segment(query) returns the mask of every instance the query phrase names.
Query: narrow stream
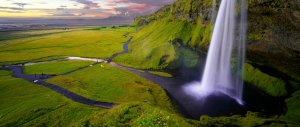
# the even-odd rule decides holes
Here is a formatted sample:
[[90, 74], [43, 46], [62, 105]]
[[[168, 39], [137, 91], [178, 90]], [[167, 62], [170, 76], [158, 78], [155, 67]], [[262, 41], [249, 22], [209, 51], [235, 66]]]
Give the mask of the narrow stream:
[[[35, 62], [9, 66], [0, 67], [0, 69], [9, 70], [13, 70], [12, 76], [17, 78], [21, 78], [28, 81], [33, 83], [39, 85], [49, 88], [66, 97], [76, 102], [89, 105], [94, 106], [105, 108], [112, 108], [118, 104], [113, 103], [103, 102], [89, 99], [79, 95], [59, 86], [45, 82], [43, 80], [58, 76], [44, 74], [42, 75], [27, 75], [23, 73], [22, 66], [26, 66], [36, 64], [69, 60], [73, 60], [92, 61], [96, 63], [70, 71], [60, 75], [65, 75], [96, 65], [104, 62], [109, 64], [120, 69], [126, 70], [134, 73], [144, 78], [161, 86], [167, 92], [170, 97], [177, 105], [180, 112], [186, 117], [195, 119], [199, 119], [200, 116], [204, 114], [212, 116], [216, 116], [234, 114], [244, 114], [248, 111], [258, 111], [263, 110], [272, 113], [272, 110], [281, 111], [281, 109], [284, 109], [284, 105], [280, 105], [273, 102], [278, 102], [278, 100], [274, 101], [275, 100], [274, 99], [262, 93], [256, 92], [259, 91], [255, 88], [249, 89], [246, 92], [245, 101], [246, 103], [243, 107], [236, 103], [236, 101], [228, 96], [224, 95], [213, 95], [208, 97], [206, 101], [196, 100], [191, 96], [187, 95], [182, 88], [182, 84], [184, 84], [191, 81], [184, 80], [179, 77], [175, 78], [168, 78], [149, 73], [145, 71], [127, 67], [119, 65], [113, 62], [108, 62], [117, 56], [128, 52], [128, 44], [132, 41], [132, 36], [123, 46], [123, 51], [116, 53], [106, 60], [93, 58], [73, 57], [68, 57], [64, 59], [46, 61], [44, 62]], [[261, 99], [255, 100], [246, 94], [256, 94], [256, 98], [264, 98], [261, 100], [273, 100], [273, 101], [259, 101], [261, 102], [259, 106], [255, 103]], [[275, 115], [281, 112], [276, 112]], [[203, 102], [205, 104], [203, 107]]]

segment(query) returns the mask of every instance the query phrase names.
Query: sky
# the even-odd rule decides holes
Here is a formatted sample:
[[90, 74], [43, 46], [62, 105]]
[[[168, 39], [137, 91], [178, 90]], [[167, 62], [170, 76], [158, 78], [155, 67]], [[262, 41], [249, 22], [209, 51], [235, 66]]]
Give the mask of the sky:
[[122, 17], [134, 18], [134, 17], [147, 14], [154, 12], [163, 6], [168, 5], [176, 0], [0, 0], [0, 17], [15, 18], [97, 18]]

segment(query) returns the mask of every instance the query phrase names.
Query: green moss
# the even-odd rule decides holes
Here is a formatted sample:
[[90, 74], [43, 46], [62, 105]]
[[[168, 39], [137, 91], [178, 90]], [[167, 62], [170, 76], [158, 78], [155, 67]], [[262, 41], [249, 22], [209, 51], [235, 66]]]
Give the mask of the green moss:
[[252, 34], [248, 34], [248, 39], [253, 40], [257, 40], [255, 41], [260, 40], [263, 38], [262, 35], [258, 34], [256, 34], [250, 33]]
[[[145, 69], [153, 68], [158, 69], [166, 67], [174, 58], [175, 56], [175, 50], [171, 43], [170, 42], [174, 37], [176, 33], [180, 30], [181, 22], [173, 22], [162, 21], [158, 22], [154, 22], [142, 28], [136, 33], [133, 35], [135, 35], [133, 40], [129, 45], [129, 52], [128, 54], [120, 55], [113, 60], [124, 65], [137, 68], [147, 68]], [[180, 26], [178, 27], [173, 27], [175, 26]]]
[[263, 126], [274, 127], [291, 126], [295, 126], [295, 125], [288, 123], [280, 119], [274, 117], [270, 117], [268, 118], [260, 116], [258, 113], [248, 112], [247, 113], [245, 116], [236, 115], [230, 116], [212, 117], [206, 116], [202, 116], [200, 119], [200, 124], [201, 126], [210, 127], [222, 127], [226, 126], [235, 127], [246, 127]]
[[170, 78], [173, 77], [171, 74], [165, 72], [153, 71], [149, 71], [149, 73], [161, 76]]
[[84, 67], [89, 65], [93, 63], [94, 62], [86, 61], [60, 61], [58, 62], [53, 62], [43, 63], [26, 66], [24, 68], [24, 72], [27, 74], [61, 74], [77, 69], [81, 67]]
[[138, 127], [142, 126], [153, 127], [160, 127], [167, 126], [171, 127], [196, 126], [196, 121], [188, 120], [179, 116], [176, 114], [153, 106], [145, 103], [129, 103], [127, 104], [123, 104], [112, 109], [108, 111], [102, 112], [81, 121], [81, 126], [129, 126]]
[[291, 122], [295, 123], [300, 124], [300, 91], [298, 91], [294, 93], [290, 99], [289, 97], [286, 101], [287, 107], [287, 112], [285, 116], [285, 120], [286, 119]]
[[[172, 67], [172, 68], [180, 66], [178, 63], [182, 64], [182, 60], [181, 58], [185, 57], [183, 64], [190, 67], [195, 65], [195, 61], [199, 60], [197, 59], [198, 54], [193, 53], [192, 49], [196, 50], [201, 47], [203, 49], [207, 49], [210, 38], [211, 25], [205, 25], [200, 22], [200, 18], [197, 24], [189, 23], [191, 22], [176, 20], [170, 21], [163, 19], [159, 21], [154, 21], [149, 24], [145, 26], [140, 27], [138, 31], [134, 35], [134, 39], [129, 45], [129, 53], [116, 57], [115, 61], [126, 66], [138, 68], [148, 69], [152, 68], [155, 69], [159, 69], [168, 67]], [[184, 47], [191, 47], [189, 48], [182, 48]]]
[[288, 95], [285, 87], [285, 83], [283, 80], [273, 77], [262, 72], [259, 69], [255, 68], [249, 64], [245, 64], [245, 71], [244, 80], [254, 86], [260, 89], [266, 93], [272, 96], [277, 97]]

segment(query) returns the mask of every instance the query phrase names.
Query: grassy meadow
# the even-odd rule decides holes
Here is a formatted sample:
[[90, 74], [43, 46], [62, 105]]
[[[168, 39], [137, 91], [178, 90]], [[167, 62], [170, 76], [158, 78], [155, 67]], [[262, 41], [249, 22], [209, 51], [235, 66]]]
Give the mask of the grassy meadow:
[[29, 74], [47, 74], [56, 75], [61, 74], [72, 71], [72, 70], [76, 70], [78, 68], [84, 67], [90, 65], [94, 63], [95, 62], [87, 61], [56, 61], [58, 62], [54, 62], [42, 63], [36, 64], [23, 67], [24, 71], [24, 73]]
[[0, 65], [15, 64], [15, 63], [39, 61], [65, 57], [67, 56], [90, 57], [101, 58], [105, 58], [109, 57], [116, 52], [122, 51], [122, 44], [126, 42], [130, 38], [122, 35], [133, 30], [132, 28], [125, 27], [127, 28], [120, 28], [112, 29], [108, 28], [100, 29], [92, 30], [94, 29], [86, 29], [67, 32], [62, 33], [39, 36], [30, 37], [18, 39], [13, 39], [0, 41], [1, 48], [0, 51]]
[[[109, 110], [77, 103], [51, 90], [26, 81], [22, 79], [13, 78], [10, 71], [0, 70], [0, 99], [2, 103], [0, 105], [0, 126], [84, 126], [88, 125], [131, 126], [153, 126], [157, 124], [162, 125], [174, 125], [179, 126], [186, 125], [190, 125], [187, 120], [178, 115], [171, 103], [169, 98], [162, 88], [155, 84], [130, 72], [113, 67], [108, 64], [103, 63], [98, 65], [92, 66], [63, 76], [59, 76], [46, 80], [46, 82], [53, 83], [85, 97], [99, 101], [119, 103], [117, 107]], [[122, 36], [126, 33], [133, 32], [134, 28], [118, 28], [114, 29], [104, 28], [96, 28], [94, 29], [84, 29], [73, 31], [65, 31], [61, 33], [50, 33], [39, 35], [20, 38], [16, 35], [13, 37], [0, 41], [1, 46], [0, 53], [0, 65], [6, 65], [25, 62], [30, 62], [48, 60], [70, 56], [106, 58], [117, 52], [122, 51], [122, 45], [130, 38]], [[24, 73], [29, 74], [52, 74], [56, 75], [65, 73], [81, 67], [87, 66], [93, 63], [88, 61], [56, 61], [23, 66]], [[155, 74], [170, 77], [172, 75], [162, 72], [150, 72]]]
[[1, 70], [0, 73], [0, 111], [0, 126], [46, 126], [44, 125], [53, 126], [67, 126], [71, 124], [76, 122], [84, 117], [86, 117], [96, 113], [97, 112], [104, 110], [104, 109], [81, 104], [74, 102], [51, 90], [31, 83], [24, 80], [11, 77], [9, 71], [5, 71]]
[[137, 102], [145, 102], [150, 104], [159, 105], [168, 109], [172, 108], [167, 97], [162, 88], [157, 85], [142, 78], [136, 75], [131, 72], [119, 69], [112, 66], [108, 64], [102, 64], [98, 65], [81, 70], [67, 75], [55, 77], [47, 80], [47, 82], [58, 85], [85, 97], [101, 101], [110, 102], [120, 103]]

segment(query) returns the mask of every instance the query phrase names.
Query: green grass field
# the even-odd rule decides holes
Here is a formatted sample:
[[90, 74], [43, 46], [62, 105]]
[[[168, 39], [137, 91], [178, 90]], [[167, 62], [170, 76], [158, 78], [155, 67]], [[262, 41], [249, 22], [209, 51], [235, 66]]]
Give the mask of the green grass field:
[[81, 104], [74, 102], [66, 98], [61, 95], [56, 93], [49, 89], [31, 83], [24, 80], [20, 79], [13, 78], [9, 76], [9, 72], [1, 70], [0, 73], [1, 74], [0, 79], [0, 126], [46, 126], [44, 125], [53, 126], [67, 126], [71, 124], [76, 122], [84, 117], [91, 115], [103, 110], [103, 109]]
[[108, 29], [92, 30], [86, 30], [74, 31], [56, 34], [52, 34], [43, 36], [30, 37], [26, 38], [6, 40], [0, 41], [1, 48], [0, 51], [0, 65], [15, 64], [15, 63], [39, 61], [65, 57], [68, 56], [91, 57], [101, 58], [105, 58], [109, 57], [116, 52], [122, 51], [122, 45], [130, 38], [122, 35], [133, 30], [132, 28], [125, 27], [127, 28]]
[[[0, 100], [5, 103], [0, 103], [0, 126], [80, 126], [85, 126], [86, 124], [98, 126], [118, 126], [122, 125], [133, 126], [152, 126], [156, 125], [163, 126], [183, 126], [196, 124], [196, 121], [192, 121], [185, 119], [177, 114], [172, 107], [165, 93], [157, 86], [150, 83], [146, 85], [140, 84], [131, 84], [129, 92], [139, 92], [137, 93], [129, 93], [122, 91], [125, 98], [116, 97], [120, 105], [114, 108], [109, 110], [77, 103], [70, 100], [58, 94], [47, 88], [42, 87], [23, 80], [10, 77], [8, 71], [0, 70]], [[114, 72], [121, 76], [120, 73], [126, 73], [116, 69]], [[100, 93], [104, 91], [98, 91], [104, 98], [110, 96], [103, 93]], [[120, 89], [126, 89], [124, 85], [119, 85]], [[116, 93], [121, 91], [115, 91], [107, 94], [112, 94], [116, 95]], [[116, 87], [110, 89], [116, 90]], [[137, 96], [134, 99], [133, 96]]]
[[[177, 114], [164, 90], [157, 85], [130, 72], [113, 67], [108, 64], [102, 63], [102, 64], [86, 68], [64, 76], [59, 76], [46, 81], [63, 87], [69, 90], [85, 97], [101, 101], [118, 103], [120, 105], [110, 110], [90, 106], [74, 102], [51, 90], [31, 83], [21, 79], [12, 78], [9, 71], [0, 70], [0, 99], [2, 103], [0, 105], [0, 126], [84, 126], [88, 120], [91, 125], [125, 125], [136, 126], [171, 125], [190, 125], [186, 120]], [[5, 65], [24, 62], [30, 62], [47, 60], [69, 56], [94, 57], [101, 58], [105, 58], [110, 56], [116, 52], [122, 51], [122, 45], [130, 38], [122, 36], [126, 33], [134, 30], [131, 28], [122, 28], [112, 29], [102, 28], [100, 29], [90, 29], [74, 31], [30, 37], [19, 39], [7, 39], [0, 42], [1, 46], [0, 53], [0, 64]], [[82, 61], [58, 61], [25, 66], [23, 69], [26, 74], [60, 74], [85, 66], [92, 64], [94, 62]], [[171, 77], [171, 75], [161, 72], [151, 72], [154, 74]], [[134, 119], [134, 121], [125, 121], [123, 120]], [[116, 116], [118, 120], [114, 122], [115, 118], [111, 118]], [[34, 31], [28, 31], [30, 33], [35, 34]], [[20, 36], [14, 35], [18, 38]]]
[[57, 74], [61, 74], [77, 69], [81, 67], [84, 67], [92, 64], [95, 62], [87, 61], [57, 61], [59, 62], [54, 62], [44, 63], [36, 64], [23, 67], [25, 73], [28, 74]]
[[53, 34], [68, 32], [72, 31], [76, 31], [81, 30], [88, 29], [96, 27], [97, 26], [64, 26], [66, 27], [60, 26], [47, 26], [43, 27], [37, 27], [23, 28], [19, 28], [11, 29], [13, 28], [7, 29], [1, 29], [0, 32], [0, 40], [8, 40], [21, 38], [25, 38], [37, 36], [45, 36]]
[[136, 102], [145, 102], [151, 104], [159, 105], [168, 109], [171, 109], [172, 107], [167, 96], [162, 88], [157, 85], [142, 78], [128, 71], [122, 70], [114, 67], [108, 64], [102, 64], [102, 66], [98, 65], [81, 70], [70, 74], [65, 76], [58, 76], [46, 81], [50, 83], [56, 84], [65, 88], [80, 95], [100, 101], [121, 103]]

